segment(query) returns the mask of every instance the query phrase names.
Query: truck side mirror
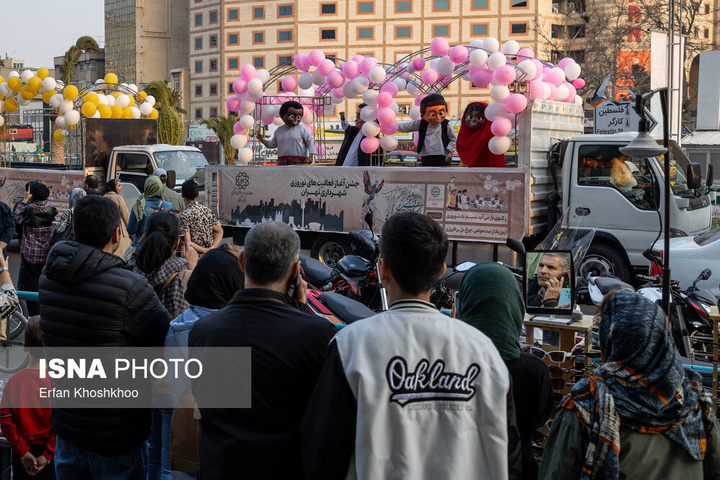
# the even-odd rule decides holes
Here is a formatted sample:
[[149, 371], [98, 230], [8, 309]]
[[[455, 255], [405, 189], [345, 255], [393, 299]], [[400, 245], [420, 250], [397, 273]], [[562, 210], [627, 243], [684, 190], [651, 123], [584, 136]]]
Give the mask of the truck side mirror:
[[699, 163], [689, 163], [687, 167], [687, 185], [688, 189], [695, 190], [701, 187], [702, 183], [701, 174], [701, 168]]
[[713, 184], [714, 180], [714, 172], [713, 165], [708, 163], [708, 167], [706, 179], [706, 187], [710, 188]]
[[167, 171], [167, 177], [166, 184], [168, 188], [173, 189], [175, 188], [176, 184], [176, 173], [174, 170], [171, 170]]

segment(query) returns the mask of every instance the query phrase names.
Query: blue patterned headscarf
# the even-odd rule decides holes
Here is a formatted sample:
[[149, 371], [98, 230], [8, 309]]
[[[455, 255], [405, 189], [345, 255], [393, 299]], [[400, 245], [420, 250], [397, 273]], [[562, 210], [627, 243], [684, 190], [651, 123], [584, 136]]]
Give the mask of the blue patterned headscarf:
[[586, 453], [581, 479], [619, 479], [620, 425], [640, 433], [651, 434], [663, 434], [683, 447], [694, 460], [701, 461], [705, 454], [707, 432], [714, 418], [711, 396], [703, 389], [700, 375], [682, 367], [667, 318], [657, 305], [634, 292], [620, 291], [610, 299], [603, 310], [599, 328], [603, 363], [586, 377], [577, 383], [560, 407], [575, 412], [588, 439], [585, 443]]

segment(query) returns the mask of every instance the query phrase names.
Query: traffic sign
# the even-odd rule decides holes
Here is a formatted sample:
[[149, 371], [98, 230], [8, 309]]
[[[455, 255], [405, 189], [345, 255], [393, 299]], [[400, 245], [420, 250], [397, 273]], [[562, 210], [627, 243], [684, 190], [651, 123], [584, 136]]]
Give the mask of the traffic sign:
[[[594, 133], [599, 134], [613, 134], [628, 131], [638, 131], [640, 117], [635, 110], [635, 102], [620, 102], [606, 101], [597, 106], [594, 111]], [[645, 115], [649, 123], [647, 131], [651, 131], [658, 123], [652, 116], [647, 108], [644, 109]]]

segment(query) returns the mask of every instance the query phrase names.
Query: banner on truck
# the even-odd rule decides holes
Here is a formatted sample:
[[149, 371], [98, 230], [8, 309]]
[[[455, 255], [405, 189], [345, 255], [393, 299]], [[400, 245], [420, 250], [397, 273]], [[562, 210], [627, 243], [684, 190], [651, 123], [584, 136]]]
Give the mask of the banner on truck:
[[426, 214], [442, 225], [451, 240], [478, 241], [504, 243], [507, 237], [521, 238], [525, 232], [523, 218], [526, 202], [524, 171], [512, 169], [429, 168], [375, 167], [368, 168], [303, 166], [291, 167], [256, 167], [229, 166], [218, 168], [218, 214], [222, 224], [249, 227], [265, 221], [282, 221], [297, 230], [325, 232], [347, 232], [368, 229], [363, 219], [371, 211], [374, 219], [373, 231], [379, 232], [384, 222], [394, 213], [408, 211]]
[[80, 170], [56, 170], [4, 168], [0, 168], [0, 200], [8, 205], [12, 209], [15, 204], [23, 200], [25, 196], [25, 185], [32, 180], [41, 182], [48, 186], [50, 193], [48, 201], [58, 209], [58, 216], [68, 209], [69, 195], [72, 188], [82, 188], [84, 183], [84, 172]]

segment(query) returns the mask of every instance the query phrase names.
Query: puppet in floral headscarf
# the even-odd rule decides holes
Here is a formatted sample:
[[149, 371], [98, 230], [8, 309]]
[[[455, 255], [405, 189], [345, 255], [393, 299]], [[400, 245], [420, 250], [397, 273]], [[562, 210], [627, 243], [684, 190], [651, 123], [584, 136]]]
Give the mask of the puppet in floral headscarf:
[[492, 122], [488, 121], [484, 114], [487, 104], [482, 102], [473, 102], [466, 107], [462, 118], [457, 144], [457, 151], [463, 164], [469, 167], [505, 167], [505, 163], [504, 154], [496, 155], [491, 152], [488, 145], [490, 140], [493, 136], [491, 129]]
[[456, 134], [446, 117], [448, 109], [445, 99], [439, 94], [430, 94], [422, 100], [420, 107], [422, 119], [398, 124], [398, 131], [405, 132], [418, 131], [418, 140], [417, 151], [423, 166], [441, 166], [450, 165], [456, 142]]

